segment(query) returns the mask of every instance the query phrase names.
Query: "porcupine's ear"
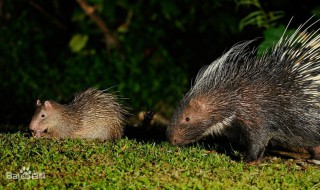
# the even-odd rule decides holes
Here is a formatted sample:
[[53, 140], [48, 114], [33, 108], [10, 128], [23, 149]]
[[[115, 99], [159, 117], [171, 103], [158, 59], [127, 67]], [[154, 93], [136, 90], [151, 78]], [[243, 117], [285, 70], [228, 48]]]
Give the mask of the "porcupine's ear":
[[195, 99], [191, 99], [189, 105], [194, 108], [197, 109], [201, 110], [205, 110], [207, 107], [205, 103], [200, 100]]
[[36, 105], [34, 106], [38, 107], [42, 105], [41, 101], [39, 99], [36, 101]]
[[45, 101], [44, 104], [46, 109], [48, 110], [52, 110], [53, 108], [52, 103], [49, 101]]

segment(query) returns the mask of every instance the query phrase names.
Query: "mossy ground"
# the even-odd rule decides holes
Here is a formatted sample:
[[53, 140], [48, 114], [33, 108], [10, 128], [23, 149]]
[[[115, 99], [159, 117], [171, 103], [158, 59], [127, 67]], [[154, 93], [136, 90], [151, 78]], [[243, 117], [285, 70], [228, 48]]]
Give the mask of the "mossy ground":
[[[124, 138], [115, 142], [103, 142], [75, 139], [60, 140], [38, 139], [26, 137], [22, 133], [0, 134], [0, 166], [1, 170], [0, 181], [0, 189], [129, 189], [320, 189], [320, 166], [294, 160], [268, 156], [254, 165], [234, 160], [225, 154], [218, 153], [213, 150], [209, 150], [200, 144], [186, 147], [175, 147], [166, 142], [140, 141], [142, 140]], [[8, 179], [8, 174], [18, 174], [23, 167], [28, 167], [32, 174], [45, 173], [44, 179]]]

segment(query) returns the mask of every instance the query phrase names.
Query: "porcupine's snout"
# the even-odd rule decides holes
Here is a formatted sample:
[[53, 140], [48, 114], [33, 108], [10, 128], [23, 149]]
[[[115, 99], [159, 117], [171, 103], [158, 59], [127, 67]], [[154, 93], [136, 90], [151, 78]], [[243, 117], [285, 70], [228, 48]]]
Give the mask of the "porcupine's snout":
[[173, 127], [169, 126], [169, 127], [166, 134], [167, 136], [167, 138], [172, 145], [184, 145], [195, 142], [195, 139], [191, 138], [188, 138], [188, 134], [186, 133], [187, 131], [180, 127]]
[[173, 131], [174, 130], [167, 130], [167, 138], [172, 145], [177, 145], [181, 144], [182, 140], [183, 141], [180, 137], [179, 139], [179, 135], [175, 134], [178, 133]]

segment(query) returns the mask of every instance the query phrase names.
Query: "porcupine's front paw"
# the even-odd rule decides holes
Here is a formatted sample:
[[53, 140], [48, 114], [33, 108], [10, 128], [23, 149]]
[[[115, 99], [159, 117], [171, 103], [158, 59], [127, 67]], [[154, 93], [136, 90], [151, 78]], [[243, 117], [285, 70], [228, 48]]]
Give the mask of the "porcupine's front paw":
[[312, 159], [320, 160], [320, 144], [319, 146], [313, 147], [308, 147], [307, 150], [311, 156], [311, 160]]
[[260, 137], [253, 136], [255, 137], [251, 137], [251, 139], [249, 139], [247, 146], [247, 150], [245, 160], [248, 163], [254, 162], [260, 159], [264, 156], [264, 153], [265, 151], [269, 140], [266, 138], [259, 136]]
[[253, 152], [251, 151], [252, 152], [247, 152], [247, 155], [245, 157], [245, 161], [248, 163], [252, 163], [257, 161], [263, 157], [265, 150], [265, 148], [261, 149], [263, 150], [258, 150]]

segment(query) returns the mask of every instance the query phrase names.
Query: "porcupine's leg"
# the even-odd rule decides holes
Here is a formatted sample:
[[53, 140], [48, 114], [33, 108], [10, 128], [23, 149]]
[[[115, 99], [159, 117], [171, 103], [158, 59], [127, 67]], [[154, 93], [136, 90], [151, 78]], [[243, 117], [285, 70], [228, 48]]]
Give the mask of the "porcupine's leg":
[[250, 162], [255, 161], [263, 157], [266, 147], [267, 146], [263, 143], [259, 141], [250, 141], [252, 142], [247, 142], [249, 143], [247, 149], [247, 154], [245, 158], [246, 162]]
[[253, 131], [248, 131], [246, 144], [246, 156], [245, 158], [246, 162], [250, 162], [255, 161], [263, 157], [264, 153], [270, 139], [268, 133], [265, 132], [267, 131], [261, 130], [257, 130], [257, 128]]
[[320, 160], [320, 144], [319, 146], [313, 147], [307, 147], [307, 150], [311, 156], [312, 159], [315, 159]]

